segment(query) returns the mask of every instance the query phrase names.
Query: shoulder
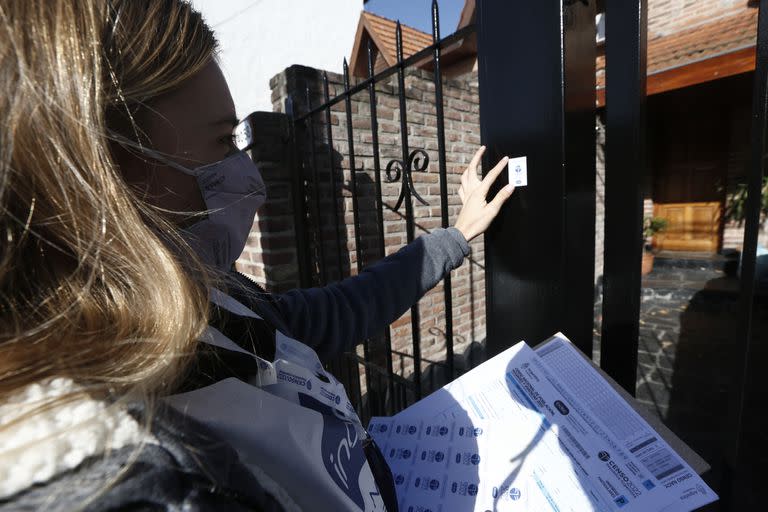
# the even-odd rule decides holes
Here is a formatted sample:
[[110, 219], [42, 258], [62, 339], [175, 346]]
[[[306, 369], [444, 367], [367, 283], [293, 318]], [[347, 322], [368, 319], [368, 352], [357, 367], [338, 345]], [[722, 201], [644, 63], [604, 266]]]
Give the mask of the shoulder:
[[[109, 421], [104, 431], [91, 431], [87, 437], [59, 438], [58, 446], [69, 447], [65, 453], [41, 442], [32, 441], [31, 448], [18, 455], [19, 461], [11, 466], [17, 470], [28, 464], [35, 471], [22, 474], [14, 471], [23, 485], [0, 496], [0, 511], [34, 510], [61, 511], [79, 509], [94, 511], [121, 510], [186, 510], [192, 512], [206, 510], [251, 510], [278, 511], [283, 509], [241, 461], [229, 444], [213, 435], [201, 424], [168, 408], [160, 406], [153, 411], [150, 431], [121, 444], [103, 443], [100, 449], [90, 450], [91, 445], [99, 445], [99, 436], [126, 428], [126, 424], [133, 423], [133, 429], [145, 422], [145, 408], [139, 404], [122, 410], [119, 425]], [[50, 458], [69, 460], [71, 464], [56, 466], [41, 477], [41, 469], [50, 466]], [[102, 414], [91, 423], [100, 423], [108, 414]], [[71, 404], [72, 412], [83, 404]]]
[[[152, 433], [157, 443], [143, 445], [132, 453], [127, 450], [100, 461], [93, 469], [96, 473], [113, 474], [119, 467], [125, 474], [100, 500], [94, 510], [136, 509], [197, 511], [208, 510], [247, 510], [282, 511], [281, 507], [247, 468], [243, 465], [234, 449], [224, 440], [220, 439], [200, 423], [169, 408], [157, 407], [152, 422]], [[141, 411], [133, 410], [133, 414], [140, 415]]]

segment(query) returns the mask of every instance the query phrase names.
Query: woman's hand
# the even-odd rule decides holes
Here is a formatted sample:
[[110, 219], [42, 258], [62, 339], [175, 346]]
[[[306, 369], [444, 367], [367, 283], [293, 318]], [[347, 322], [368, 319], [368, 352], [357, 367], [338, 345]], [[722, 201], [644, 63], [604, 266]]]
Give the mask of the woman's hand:
[[461, 185], [458, 192], [463, 204], [457, 220], [454, 227], [462, 233], [468, 242], [485, 231], [499, 212], [501, 207], [514, 191], [514, 186], [507, 185], [499, 191], [490, 203], [486, 202], [486, 196], [492, 184], [506, 167], [510, 158], [504, 157], [481, 181], [478, 177], [477, 170], [486, 146], [481, 146], [472, 159], [467, 169], [461, 177]]

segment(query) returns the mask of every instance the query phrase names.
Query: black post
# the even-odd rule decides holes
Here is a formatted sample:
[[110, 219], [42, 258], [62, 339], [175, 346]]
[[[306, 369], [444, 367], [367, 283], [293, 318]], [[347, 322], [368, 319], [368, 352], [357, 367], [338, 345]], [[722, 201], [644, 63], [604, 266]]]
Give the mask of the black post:
[[643, 247], [643, 185], [646, 163], [645, 108], [646, 100], [647, 46], [647, 0], [611, 0], [606, 3], [606, 40], [612, 40], [606, 47], [606, 120], [605, 243], [603, 318], [601, 345], [601, 365], [621, 386], [634, 396], [637, 374], [641, 273], [641, 262]]
[[[765, 458], [756, 447], [764, 444], [766, 423], [764, 407], [767, 387], [763, 373], [768, 357], [765, 350], [768, 343], [759, 327], [756, 334], [753, 330], [755, 313], [766, 301], [766, 297], [756, 297], [756, 254], [760, 225], [762, 190], [762, 181], [766, 173], [766, 153], [768, 126], [768, 0], [760, 0], [756, 55], [756, 66], [753, 83], [751, 150], [747, 179], [748, 192], [745, 215], [745, 231], [741, 264], [741, 275], [738, 325], [735, 325], [732, 350], [738, 355], [738, 363], [735, 369], [732, 395], [735, 412], [732, 418], [735, 430], [727, 448], [727, 460], [726, 477], [721, 495], [725, 506], [730, 510], [758, 509], [763, 499], [761, 489], [766, 475]], [[762, 334], [762, 339], [757, 339]]]
[[294, 217], [294, 226], [297, 249], [297, 258], [299, 277], [299, 287], [310, 287], [312, 283], [312, 264], [308, 238], [304, 172], [302, 160], [299, 156], [296, 135], [294, 104], [292, 97], [288, 97], [285, 102], [285, 111], [289, 121], [289, 135], [291, 147], [290, 153], [291, 157], [290, 167], [293, 171], [292, 176], [292, 205]]
[[[595, 1], [579, 2], [564, 0], [513, 2], [506, 0], [479, 1], [477, 11], [481, 136], [487, 148], [483, 166], [486, 171], [504, 156], [528, 158], [528, 187], [518, 189], [486, 234], [487, 341], [489, 354], [493, 355], [522, 339], [534, 344], [561, 330], [586, 353], [591, 353], [594, 262], [595, 141], [595, 60], [596, 52]], [[492, 190], [491, 195], [508, 181], [502, 178]]]

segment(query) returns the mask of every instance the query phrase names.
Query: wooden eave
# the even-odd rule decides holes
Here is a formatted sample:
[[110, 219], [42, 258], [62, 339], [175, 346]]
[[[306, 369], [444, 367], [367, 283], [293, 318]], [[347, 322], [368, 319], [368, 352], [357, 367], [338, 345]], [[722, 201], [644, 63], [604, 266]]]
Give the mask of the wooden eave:
[[[756, 59], [755, 45], [740, 49], [668, 69], [649, 73], [647, 79], [647, 96], [662, 93], [744, 73], [754, 71]], [[606, 94], [604, 86], [597, 89], [597, 107], [603, 107], [606, 103]]]

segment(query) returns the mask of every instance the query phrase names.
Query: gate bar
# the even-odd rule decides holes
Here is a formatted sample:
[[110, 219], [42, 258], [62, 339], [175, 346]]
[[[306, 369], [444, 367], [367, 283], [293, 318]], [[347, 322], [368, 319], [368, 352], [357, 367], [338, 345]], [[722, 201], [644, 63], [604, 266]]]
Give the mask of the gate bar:
[[[449, 225], [447, 182], [447, 174], [443, 101], [443, 89], [440, 62], [441, 53], [440, 38], [439, 11], [437, 0], [432, 0], [432, 33], [434, 50], [433, 54], [434, 70], [433, 76], [435, 89], [435, 98], [439, 168], [440, 182], [441, 213], [442, 227], [447, 229]], [[453, 317], [452, 286], [451, 274], [447, 273], [444, 279], [445, 327], [446, 351], [446, 358], [448, 381], [452, 381], [454, 377]]]
[[[353, 222], [357, 274], [359, 275], [363, 267], [363, 253], [361, 243], [357, 178], [357, 171], [355, 157], [352, 118], [349, 74], [348, 62], [344, 57], [343, 66], [343, 77], [345, 97], [345, 104], [349, 160], [351, 192], [352, 198]], [[364, 355], [367, 362], [369, 359], [369, 340], [366, 338], [363, 342]], [[370, 371], [365, 372], [367, 391], [370, 395], [371, 388]], [[354, 364], [359, 385], [359, 365], [355, 357]], [[357, 351], [353, 347], [353, 352]]]
[[[312, 173], [313, 211], [315, 220], [316, 243], [318, 250], [318, 256], [319, 284], [324, 286], [328, 283], [325, 265], [326, 265], [323, 237], [323, 225], [320, 213], [320, 201], [319, 190], [320, 184], [319, 180], [316, 153], [313, 115], [306, 119], [306, 125], [309, 132], [309, 141], [310, 145]], [[306, 87], [306, 101], [308, 110], [312, 108], [312, 101], [309, 87]]]
[[[374, 75], [374, 60], [372, 43], [369, 39], [367, 49], [367, 66], [369, 78], [369, 95], [373, 159], [375, 179], [377, 223], [379, 227], [378, 245], [380, 254], [383, 259], [386, 255], [385, 232], [383, 213], [383, 205], [378, 130], [377, 104]], [[391, 330], [388, 324], [384, 330], [386, 367], [387, 372], [388, 390], [391, 405], [394, 406], [395, 395], [393, 373]], [[396, 411], [390, 410], [389, 415], [393, 415]]]
[[291, 177], [292, 202], [295, 236], [297, 247], [297, 256], [299, 284], [302, 287], [308, 287], [312, 285], [311, 265], [311, 256], [309, 247], [308, 232], [306, 227], [307, 221], [304, 181], [304, 168], [302, 160], [299, 156], [296, 138], [296, 124], [293, 98], [289, 96], [285, 101], [285, 111], [289, 120], [289, 134], [290, 146], [289, 168], [295, 170]]
[[631, 394], [635, 396], [637, 373], [640, 303], [641, 297], [641, 262], [643, 247], [643, 181], [646, 171], [646, 124], [647, 24], [648, 0], [611, 0], [606, 3], [606, 40], [612, 40], [606, 47], [606, 147], [604, 275], [603, 317], [601, 347], [601, 367]]
[[[403, 173], [407, 172], [406, 166], [408, 165], [409, 155], [408, 135], [404, 72], [402, 33], [401, 25], [398, 20], [396, 28], [396, 43], [398, 88], [402, 150]], [[411, 318], [413, 349], [414, 373], [414, 389], [417, 401], [422, 397], [421, 387], [420, 314], [418, 302], [411, 307]], [[406, 209], [406, 229], [407, 243], [411, 243], [414, 239], [414, 216], [410, 186], [404, 186], [404, 201]]]
[[326, 134], [328, 149], [329, 180], [331, 189], [332, 205], [336, 238], [337, 254], [337, 265], [338, 279], [341, 280], [343, 276], [342, 253], [341, 242], [342, 238], [340, 230], [340, 221], [338, 209], [338, 195], [336, 175], [334, 163], [334, 157], [331, 114], [329, 99], [329, 85], [327, 72], [323, 72], [322, 79], [323, 83], [324, 105], [326, 130]]

